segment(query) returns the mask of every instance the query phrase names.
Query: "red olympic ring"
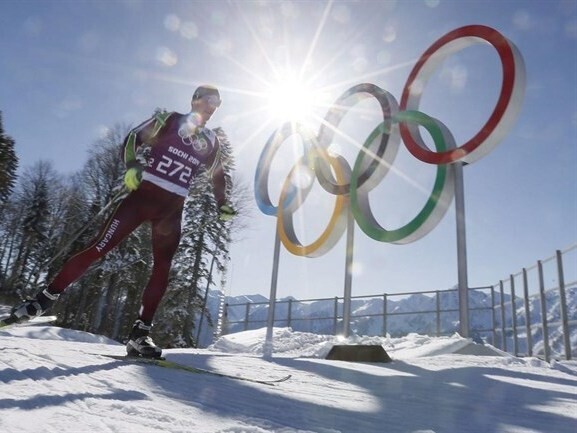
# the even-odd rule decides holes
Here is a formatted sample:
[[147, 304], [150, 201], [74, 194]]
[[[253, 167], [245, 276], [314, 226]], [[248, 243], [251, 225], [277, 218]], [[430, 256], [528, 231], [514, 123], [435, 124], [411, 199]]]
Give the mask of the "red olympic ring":
[[422, 89], [433, 71], [446, 57], [475, 43], [489, 42], [496, 50], [502, 62], [503, 78], [499, 98], [490, 117], [479, 131], [467, 142], [453, 150], [438, 152], [430, 151], [421, 138], [417, 124], [401, 123], [399, 127], [402, 139], [410, 153], [421, 161], [433, 164], [444, 164], [459, 161], [471, 163], [488, 154], [505, 136], [518, 114], [524, 94], [525, 84], [525, 71], [523, 59], [515, 45], [494, 29], [480, 25], [470, 25], [453, 30], [439, 39], [424, 52], [412, 70], [404, 87], [399, 107], [399, 111], [418, 110]]

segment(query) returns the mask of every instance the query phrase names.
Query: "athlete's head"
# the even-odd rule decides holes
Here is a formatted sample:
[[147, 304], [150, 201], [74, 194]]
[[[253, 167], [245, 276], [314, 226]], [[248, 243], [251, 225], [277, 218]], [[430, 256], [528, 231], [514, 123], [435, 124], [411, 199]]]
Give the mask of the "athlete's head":
[[202, 126], [208, 121], [216, 110], [221, 104], [220, 93], [216, 87], [209, 85], [200, 85], [195, 91], [192, 98], [191, 105], [192, 111], [197, 113], [202, 117]]

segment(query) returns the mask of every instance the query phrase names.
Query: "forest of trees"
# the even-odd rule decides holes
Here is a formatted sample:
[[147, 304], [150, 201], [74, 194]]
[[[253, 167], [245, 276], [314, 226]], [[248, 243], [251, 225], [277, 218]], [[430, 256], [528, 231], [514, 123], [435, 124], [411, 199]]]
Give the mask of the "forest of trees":
[[[122, 178], [125, 170], [121, 155], [122, 142], [131, 127], [124, 125], [114, 125], [104, 138], [98, 140], [90, 147], [84, 167], [73, 175], [65, 176], [57, 173], [49, 161], [39, 161], [28, 167], [16, 178], [18, 160], [14, 150], [14, 140], [5, 134], [0, 116], [0, 298], [0, 302], [11, 305], [26, 297], [33, 296], [41, 286], [50, 280], [69, 256], [86, 246], [97, 233], [113, 206], [107, 206], [123, 188]], [[156, 314], [152, 335], [161, 347], [195, 347], [197, 333], [196, 324], [203, 313], [203, 326], [215, 326], [204, 305], [208, 289], [224, 287], [232, 235], [242, 227], [242, 216], [229, 223], [219, 220], [211, 186], [206, 175], [197, 178], [185, 205], [182, 241], [174, 259], [168, 290]], [[67, 289], [49, 313], [58, 315], [58, 325], [103, 335], [121, 341], [126, 338], [139, 309], [142, 291], [147, 282], [152, 263], [149, 225], [144, 224], [105, 257], [93, 265], [82, 278]], [[247, 198], [247, 190], [236, 181], [232, 182], [234, 163], [229, 142], [221, 129], [216, 129], [221, 142], [228, 186], [233, 205], [242, 215], [243, 203]]]

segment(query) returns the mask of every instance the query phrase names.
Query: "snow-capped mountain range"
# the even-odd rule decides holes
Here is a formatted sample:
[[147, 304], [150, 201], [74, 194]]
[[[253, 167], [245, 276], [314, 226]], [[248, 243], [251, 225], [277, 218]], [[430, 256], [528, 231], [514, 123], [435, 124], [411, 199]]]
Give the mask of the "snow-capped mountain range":
[[[413, 294], [397, 301], [387, 298], [386, 303], [386, 322], [383, 317], [384, 297], [353, 299], [351, 305], [351, 333], [366, 336], [389, 335], [395, 337], [416, 333], [434, 336], [439, 335], [451, 335], [459, 330], [458, 293], [454, 290], [438, 292], [439, 296], [420, 294]], [[296, 331], [333, 335], [341, 330], [343, 310], [342, 299], [335, 306], [335, 300], [301, 301], [289, 297], [278, 300], [275, 309], [275, 327], [290, 327]], [[492, 296], [490, 291], [471, 291], [469, 297], [470, 321], [470, 334], [473, 339], [485, 341], [503, 349], [502, 334], [503, 329], [500, 294], [496, 291]], [[261, 295], [244, 295], [233, 297], [225, 297], [224, 302], [228, 305], [226, 319], [222, 324], [224, 334], [265, 327], [268, 315], [268, 299]], [[563, 334], [559, 290], [548, 290], [545, 297], [550, 346], [552, 355], [565, 354]], [[540, 295], [534, 295], [529, 297], [529, 306], [533, 355], [544, 354]], [[566, 309], [570, 332], [571, 352], [577, 357], [577, 287], [566, 288]], [[204, 323], [199, 346], [204, 347], [212, 342], [219, 315], [219, 308], [222, 302], [222, 292], [211, 291], [207, 305], [214, 323], [212, 327]], [[523, 298], [515, 298], [515, 324], [518, 354], [528, 354], [526, 333], [525, 304]], [[511, 297], [505, 293], [503, 301], [505, 321], [506, 349], [510, 352], [514, 351], [515, 344], [513, 328]], [[335, 322], [335, 308], [339, 318]], [[250, 305], [247, 316], [247, 303]]]

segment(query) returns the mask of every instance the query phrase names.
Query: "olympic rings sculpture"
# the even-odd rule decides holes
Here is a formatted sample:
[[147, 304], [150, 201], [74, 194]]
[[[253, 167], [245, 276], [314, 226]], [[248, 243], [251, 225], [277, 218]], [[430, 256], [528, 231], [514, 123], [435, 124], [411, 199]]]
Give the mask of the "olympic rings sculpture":
[[[287, 123], [272, 134], [260, 156], [255, 175], [255, 196], [259, 209], [265, 214], [277, 217], [277, 229], [281, 242], [294, 255], [317, 257], [329, 251], [338, 241], [346, 229], [348, 208], [358, 225], [369, 237], [382, 242], [404, 244], [416, 241], [431, 231], [443, 218], [454, 196], [454, 176], [449, 164], [460, 162], [471, 164], [487, 155], [508, 133], [519, 113], [525, 90], [525, 66], [521, 55], [515, 45], [494, 29], [480, 25], [470, 25], [453, 30], [439, 39], [424, 52], [411, 71], [403, 90], [400, 105], [391, 94], [373, 84], [365, 83], [353, 86], [337, 99], [322, 123], [317, 135], [303, 125]], [[422, 91], [433, 72], [447, 57], [472, 45], [486, 42], [496, 49], [501, 61], [503, 78], [498, 100], [488, 120], [473, 137], [458, 146], [449, 130], [442, 122], [418, 111]], [[402, 140], [411, 154], [419, 160], [437, 166], [436, 177], [431, 194], [423, 207], [412, 220], [400, 228], [388, 230], [380, 225], [371, 211], [368, 193], [379, 184], [393, 164]], [[375, 98], [381, 107], [383, 121], [369, 134], [356, 158], [352, 169], [343, 157], [329, 153], [328, 148], [332, 142], [334, 133], [349, 108], [366, 98]], [[336, 201], [330, 221], [321, 235], [309, 245], [302, 245], [294, 231], [293, 214], [305, 200], [313, 185], [315, 178], [328, 193], [335, 195]], [[268, 191], [268, 180], [271, 162], [282, 143], [295, 134], [301, 137], [303, 154], [289, 173], [281, 189], [278, 206], [272, 205]], [[421, 137], [419, 127], [423, 127], [432, 137], [435, 149], [430, 151]], [[296, 177], [304, 171], [313, 173], [305, 186], [297, 186]]]

